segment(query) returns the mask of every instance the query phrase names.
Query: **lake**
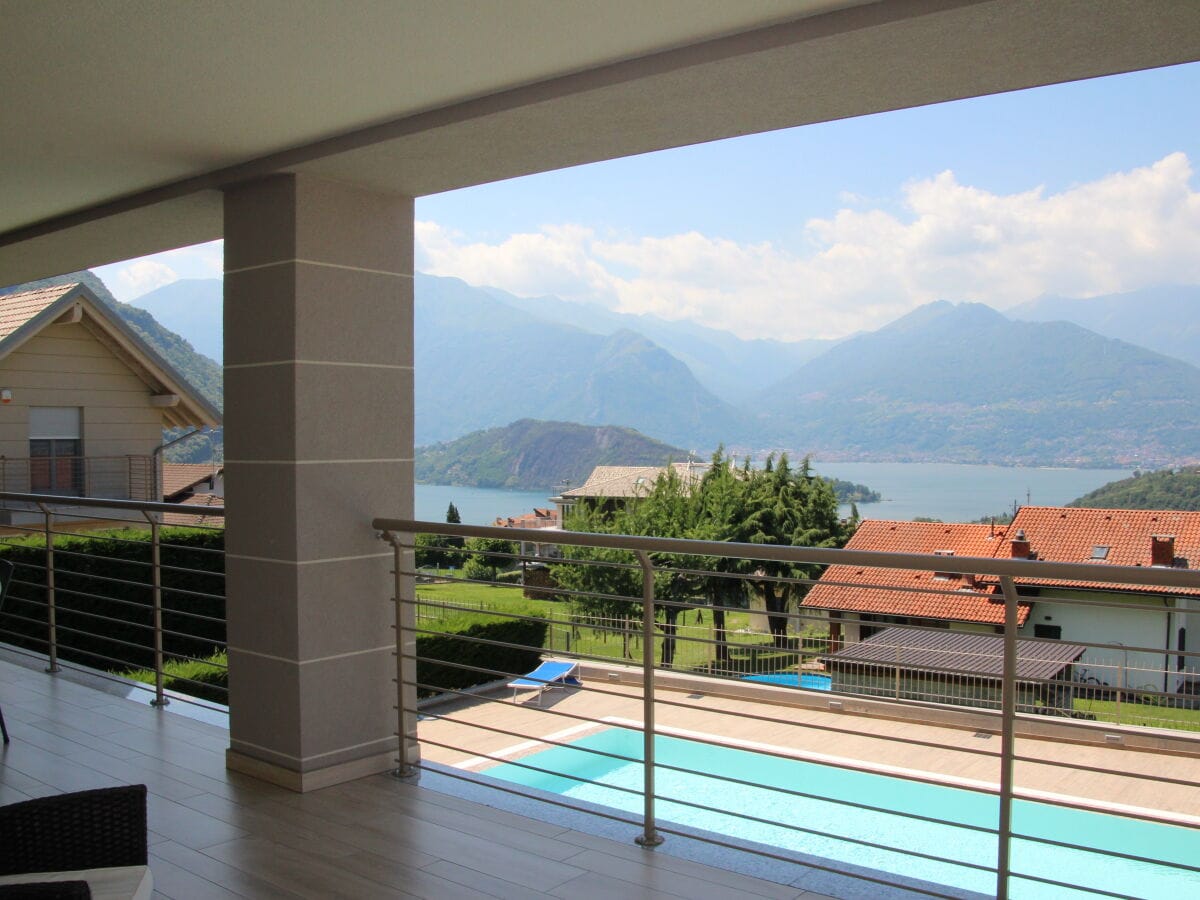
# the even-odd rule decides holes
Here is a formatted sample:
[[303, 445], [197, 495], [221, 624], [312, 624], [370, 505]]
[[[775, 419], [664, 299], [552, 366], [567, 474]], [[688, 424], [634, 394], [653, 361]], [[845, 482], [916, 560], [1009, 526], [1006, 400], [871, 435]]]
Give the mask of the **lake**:
[[[930, 463], [812, 463], [818, 474], [864, 484], [880, 493], [884, 499], [878, 503], [858, 505], [861, 517], [880, 519], [907, 519], [923, 516], [950, 521], [967, 521], [1012, 510], [1013, 503], [1053, 506], [1062, 505], [1106, 483], [1131, 476], [1133, 470], [1011, 467]], [[491, 524], [496, 517], [519, 515], [538, 507], [550, 506], [551, 490], [535, 492], [420, 484], [416, 486], [416, 517], [426, 521], [443, 522], [449, 503], [453, 502], [458, 508], [464, 524]]]

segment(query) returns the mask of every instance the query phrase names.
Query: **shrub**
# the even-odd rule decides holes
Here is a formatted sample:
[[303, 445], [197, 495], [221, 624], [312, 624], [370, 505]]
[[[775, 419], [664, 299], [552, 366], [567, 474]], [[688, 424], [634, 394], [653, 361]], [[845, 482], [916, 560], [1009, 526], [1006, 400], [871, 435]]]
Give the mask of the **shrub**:
[[[164, 663], [164, 689], [226, 705], [228, 701], [227, 653], [221, 652], [201, 660], [169, 660]], [[155, 684], [155, 675], [152, 670], [138, 669], [122, 673], [124, 677], [151, 685]]]
[[[422, 635], [417, 638], [417, 675], [420, 696], [430, 696], [441, 690], [455, 689], [459, 690], [496, 680], [502, 676], [459, 666], [469, 666], [506, 673], [525, 673], [535, 668], [540, 662], [548, 626], [544, 619], [477, 622], [451, 635]], [[487, 641], [525, 645], [528, 649], [516, 649], [492, 644]]]
[[486, 564], [475, 557], [469, 557], [463, 567], [462, 573], [465, 578], [477, 581], [496, 581], [497, 570], [493, 567]]
[[463, 568], [464, 575], [469, 579], [492, 581], [496, 580], [498, 573], [513, 567], [515, 561], [505, 557], [517, 555], [518, 547], [514, 542], [495, 538], [469, 538], [465, 545], [468, 556]]
[[[153, 667], [153, 602], [150, 531], [132, 528], [56, 537], [54, 551], [58, 651], [60, 658], [98, 668], [114, 670]], [[164, 527], [161, 531], [164, 649], [170, 655], [204, 658], [225, 641], [224, 531]], [[46, 571], [47, 553], [44, 538], [37, 536], [4, 542], [0, 554], [17, 566], [0, 622], [0, 638], [17, 646], [46, 653], [48, 645]]]

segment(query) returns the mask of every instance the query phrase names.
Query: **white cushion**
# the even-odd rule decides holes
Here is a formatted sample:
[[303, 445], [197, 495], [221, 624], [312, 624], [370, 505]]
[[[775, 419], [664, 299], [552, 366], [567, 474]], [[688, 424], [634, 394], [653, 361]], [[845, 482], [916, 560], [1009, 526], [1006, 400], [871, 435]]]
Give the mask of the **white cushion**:
[[72, 881], [87, 880], [94, 900], [151, 900], [153, 892], [153, 878], [148, 866], [128, 866], [57, 872], [22, 873], [14, 875], [0, 876], [0, 885], [27, 883]]

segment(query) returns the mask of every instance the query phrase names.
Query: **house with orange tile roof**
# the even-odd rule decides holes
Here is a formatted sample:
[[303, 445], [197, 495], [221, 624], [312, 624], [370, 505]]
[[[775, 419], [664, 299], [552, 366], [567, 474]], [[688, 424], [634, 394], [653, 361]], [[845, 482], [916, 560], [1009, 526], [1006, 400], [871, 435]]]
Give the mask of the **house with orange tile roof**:
[[[946, 572], [867, 568], [841, 565], [829, 567], [801, 602], [804, 609], [829, 611], [832, 643], [857, 643], [889, 625], [922, 625], [970, 631], [995, 632], [1004, 622], [1003, 604], [996, 585], [982, 583], [973, 577]], [[847, 545], [846, 549], [935, 555], [949, 557], [992, 557], [1005, 538], [1006, 527], [993, 525], [873, 520], [863, 520]], [[1020, 614], [1022, 625], [1029, 615], [1029, 607], [1023, 603]]]
[[156, 466], [164, 428], [219, 426], [222, 416], [209, 402], [85, 286], [76, 282], [0, 296], [0, 490], [77, 496], [161, 500]]
[[[1176, 691], [1200, 678], [1200, 658], [1182, 654], [1200, 646], [1200, 594], [1186, 589], [1106, 584], [1100, 571], [1095, 581], [1068, 582], [1033, 578], [1015, 579], [1020, 599], [1018, 619], [1022, 637], [1061, 640], [1087, 646], [1079, 671], [1082, 677], [1098, 684], [1147, 690]], [[1200, 512], [1026, 507], [1022, 508], [1009, 526], [864, 520], [847, 545], [848, 549], [950, 556], [1025, 559], [1104, 565], [1189, 567], [1200, 564]], [[825, 571], [802, 602], [803, 609], [828, 612], [833, 647], [864, 640], [889, 624], [997, 632], [1002, 631], [1003, 607], [997, 580], [985, 576], [834, 566]], [[1189, 646], [1187, 634], [1188, 618], [1198, 620]]]
[[183, 502], [193, 495], [215, 495], [219, 500], [223, 495], [223, 466], [206, 463], [180, 463], [164, 462], [162, 466], [162, 501], [167, 502]]
[[[1065, 582], [1026, 578], [1017, 580], [1018, 591], [1030, 600], [1031, 610], [1027, 627], [1034, 637], [1059, 639], [1092, 645], [1083, 658], [1084, 675], [1103, 684], [1171, 691], [1200, 678], [1200, 658], [1183, 655], [1184, 651], [1200, 649], [1200, 594], [1187, 589], [1106, 585], [1100, 574], [1096, 581]], [[1200, 512], [1149, 510], [1093, 509], [1027, 506], [1019, 510], [995, 556], [1050, 561], [1126, 566], [1193, 568], [1200, 565]], [[1105, 606], [1079, 606], [1078, 600], [1103, 601]], [[1193, 625], [1189, 644], [1189, 619]]]

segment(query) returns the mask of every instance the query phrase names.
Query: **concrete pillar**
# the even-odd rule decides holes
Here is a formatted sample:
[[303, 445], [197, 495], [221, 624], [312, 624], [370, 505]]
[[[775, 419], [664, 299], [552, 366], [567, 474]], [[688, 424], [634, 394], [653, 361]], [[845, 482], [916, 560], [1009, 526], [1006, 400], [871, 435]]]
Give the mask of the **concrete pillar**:
[[225, 421], [230, 738], [227, 767], [304, 791], [393, 768], [396, 756], [395, 671], [390, 549], [371, 530], [371, 517], [413, 513], [413, 201], [409, 197], [385, 195], [322, 180], [288, 174], [229, 189], [225, 198]]

